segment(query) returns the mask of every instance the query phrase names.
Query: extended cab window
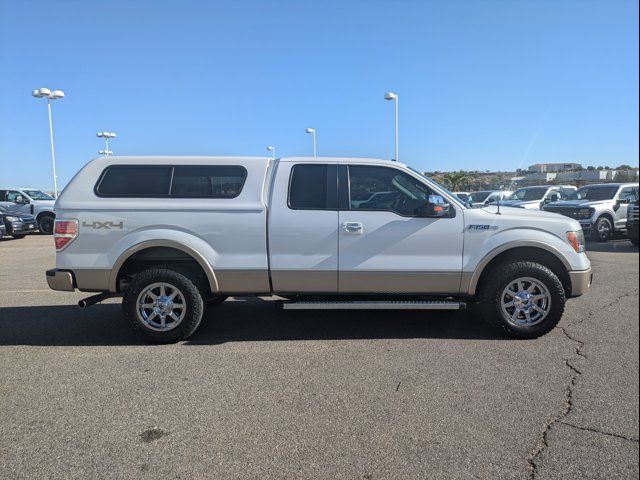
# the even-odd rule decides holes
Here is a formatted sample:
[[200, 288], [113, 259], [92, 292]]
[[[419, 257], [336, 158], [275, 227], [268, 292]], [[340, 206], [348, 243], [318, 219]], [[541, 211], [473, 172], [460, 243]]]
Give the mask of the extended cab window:
[[174, 169], [173, 180], [171, 186], [171, 196], [177, 197], [206, 198], [233, 198], [238, 196], [242, 189], [247, 174], [246, 169], [240, 166], [176, 166]]
[[319, 164], [300, 164], [293, 167], [290, 179], [288, 204], [290, 208], [294, 209], [315, 210], [333, 210], [337, 209], [337, 165]]
[[350, 207], [353, 210], [391, 211], [404, 216], [416, 216], [420, 208], [424, 206], [432, 192], [430, 188], [411, 176], [393, 168], [376, 166], [365, 166], [349, 165]]

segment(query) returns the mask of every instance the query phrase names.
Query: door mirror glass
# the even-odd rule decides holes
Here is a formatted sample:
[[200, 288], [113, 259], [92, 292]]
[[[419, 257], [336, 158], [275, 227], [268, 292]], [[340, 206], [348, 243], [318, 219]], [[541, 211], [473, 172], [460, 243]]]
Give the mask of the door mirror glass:
[[450, 212], [450, 204], [446, 203], [443, 197], [439, 195], [429, 195], [427, 203], [422, 208], [420, 213], [420, 217], [429, 218], [437, 218], [448, 217]]
[[16, 204], [26, 204], [29, 202], [21, 195], [17, 195], [14, 200]]

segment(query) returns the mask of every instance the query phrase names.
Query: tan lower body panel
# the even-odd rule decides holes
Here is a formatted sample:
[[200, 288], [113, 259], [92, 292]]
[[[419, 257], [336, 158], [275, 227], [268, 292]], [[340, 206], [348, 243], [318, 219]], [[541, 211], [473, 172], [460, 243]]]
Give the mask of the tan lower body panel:
[[405, 294], [458, 294], [460, 289], [461, 272], [437, 272], [411, 271], [354, 271], [350, 272], [339, 272], [339, 292], [344, 293], [382, 293]]
[[75, 280], [76, 286], [80, 291], [98, 292], [109, 291], [109, 282], [111, 270], [105, 269], [74, 269], [73, 273]]
[[270, 293], [268, 270], [214, 270], [218, 284], [219, 292], [232, 294], [253, 293]]
[[273, 270], [271, 273], [274, 293], [337, 293], [337, 287], [338, 273], [334, 270], [318, 270], [314, 271], [308, 270]]

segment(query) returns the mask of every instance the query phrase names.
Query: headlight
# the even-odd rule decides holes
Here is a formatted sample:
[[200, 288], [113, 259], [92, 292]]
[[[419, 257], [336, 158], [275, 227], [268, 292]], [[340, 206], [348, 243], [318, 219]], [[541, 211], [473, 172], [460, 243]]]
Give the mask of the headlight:
[[593, 210], [589, 208], [583, 208], [576, 211], [576, 217], [582, 219], [587, 219], [591, 217], [593, 213]]
[[19, 217], [9, 216], [5, 216], [5, 218], [11, 222], [14, 222], [19, 221]]
[[566, 233], [566, 237], [568, 242], [573, 248], [577, 253], [585, 253], [585, 238], [584, 234], [582, 230], [578, 231], [571, 231]]

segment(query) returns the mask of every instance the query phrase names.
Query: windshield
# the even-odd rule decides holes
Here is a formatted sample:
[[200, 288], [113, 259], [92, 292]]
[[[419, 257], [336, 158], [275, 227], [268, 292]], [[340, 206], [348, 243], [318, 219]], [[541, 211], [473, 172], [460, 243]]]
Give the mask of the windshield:
[[618, 190], [617, 186], [596, 187], [590, 186], [586, 186], [581, 188], [574, 193], [571, 194], [569, 198], [574, 199], [595, 201], [600, 200], [606, 200], [614, 198]]
[[445, 192], [449, 197], [451, 199], [456, 202], [456, 204], [464, 208], [470, 208], [461, 200], [455, 194], [444, 187], [430, 178], [413, 168], [409, 166], [407, 166], [410, 170], [425, 180], [430, 184], [436, 186], [441, 190]]
[[31, 199], [36, 200], [55, 200], [53, 196], [50, 195], [39, 190], [23, 190]]
[[470, 195], [471, 199], [470, 201], [474, 203], [484, 202], [493, 192], [491, 191], [480, 191], [482, 192], [477, 192], [473, 193]]
[[530, 201], [541, 200], [544, 196], [547, 191], [547, 188], [524, 188], [515, 191], [509, 199], [510, 200]]

